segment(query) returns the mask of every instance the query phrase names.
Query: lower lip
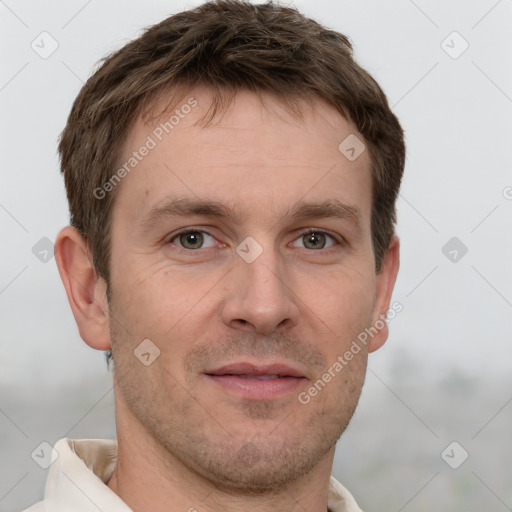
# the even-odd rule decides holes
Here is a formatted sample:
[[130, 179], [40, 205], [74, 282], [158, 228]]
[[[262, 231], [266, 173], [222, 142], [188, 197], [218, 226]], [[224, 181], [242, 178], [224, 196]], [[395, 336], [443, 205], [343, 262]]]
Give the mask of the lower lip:
[[261, 400], [271, 400], [290, 392], [295, 391], [307, 380], [302, 377], [280, 377], [276, 379], [260, 380], [262, 379], [241, 377], [234, 375], [207, 375], [208, 378], [227, 389], [237, 393], [246, 399]]

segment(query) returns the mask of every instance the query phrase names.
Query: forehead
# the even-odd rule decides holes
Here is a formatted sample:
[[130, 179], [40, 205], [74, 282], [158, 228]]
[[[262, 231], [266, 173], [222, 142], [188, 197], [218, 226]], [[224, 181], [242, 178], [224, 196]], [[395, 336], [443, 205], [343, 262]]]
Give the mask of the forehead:
[[301, 117], [294, 113], [280, 100], [267, 93], [257, 94], [246, 91], [238, 91], [232, 102], [207, 125], [203, 122], [212, 104], [212, 93], [206, 88], [196, 88], [180, 95], [179, 102], [173, 96], [161, 97], [153, 110], [161, 115], [150, 120], [139, 116], [133, 124], [124, 144], [119, 164], [130, 169], [122, 181], [114, 209], [130, 206], [125, 213], [135, 221], [169, 195], [228, 200], [240, 209], [247, 205], [265, 202], [269, 210], [279, 215], [279, 204], [290, 206], [300, 199], [320, 200], [326, 197], [356, 203], [364, 216], [369, 217], [371, 198], [370, 158], [366, 150], [355, 160], [351, 161], [339, 149], [339, 144], [349, 136], [364, 140], [353, 124], [347, 120], [333, 107], [318, 99], [311, 103], [301, 102]]

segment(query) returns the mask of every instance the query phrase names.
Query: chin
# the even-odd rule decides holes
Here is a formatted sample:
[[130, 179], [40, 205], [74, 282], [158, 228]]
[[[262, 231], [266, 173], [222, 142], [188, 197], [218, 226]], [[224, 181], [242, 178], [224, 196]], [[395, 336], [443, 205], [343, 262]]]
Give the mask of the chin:
[[[188, 459], [205, 478], [213, 482], [216, 488], [225, 492], [251, 494], [268, 494], [274, 492], [281, 492], [287, 485], [308, 474], [328, 453], [332, 445], [324, 439], [321, 445], [308, 445], [299, 437], [292, 439], [271, 439], [268, 434], [255, 436], [250, 440], [238, 440], [232, 437], [230, 443], [212, 444], [204, 444], [201, 450]], [[243, 436], [247, 439], [247, 433]]]

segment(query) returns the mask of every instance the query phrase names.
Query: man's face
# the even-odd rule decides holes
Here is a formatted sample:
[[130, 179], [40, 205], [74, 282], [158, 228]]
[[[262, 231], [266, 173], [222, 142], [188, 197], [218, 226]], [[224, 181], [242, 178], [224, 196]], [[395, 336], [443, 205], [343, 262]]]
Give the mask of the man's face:
[[[153, 131], [170, 118], [174, 111], [150, 125], [137, 120], [124, 146], [122, 164], [151, 138], [157, 143], [120, 184], [112, 216], [110, 328], [117, 380], [116, 405], [120, 430], [129, 423], [172, 456], [219, 485], [265, 491], [306, 473], [327, 457], [353, 414], [364, 380], [368, 349], [363, 349], [305, 405], [299, 399], [349, 348], [353, 340], [384, 311], [376, 311], [377, 282], [370, 233], [371, 195], [370, 159], [367, 151], [351, 162], [337, 150], [340, 142], [357, 130], [332, 108], [318, 101], [313, 110], [305, 105], [303, 121], [287, 112], [277, 100], [265, 95], [266, 110], [257, 95], [241, 91], [227, 113], [206, 128], [195, 124], [210, 106], [209, 91], [200, 88], [184, 98], [177, 110], [193, 95], [198, 105], [180, 110], [179, 122], [160, 141]], [[160, 356], [145, 366], [133, 353], [147, 339], [142, 360], [149, 363], [160, 349]], [[210, 203], [194, 210], [193, 204]]]

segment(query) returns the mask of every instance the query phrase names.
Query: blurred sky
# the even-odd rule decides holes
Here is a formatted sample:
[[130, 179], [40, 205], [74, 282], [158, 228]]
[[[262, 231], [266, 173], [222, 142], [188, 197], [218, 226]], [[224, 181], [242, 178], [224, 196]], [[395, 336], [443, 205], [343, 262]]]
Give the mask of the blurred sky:
[[[394, 361], [412, 360], [423, 378], [437, 378], [453, 367], [470, 374], [495, 377], [509, 371], [512, 357], [512, 187], [512, 129], [512, 1], [465, 1], [295, 0], [294, 5], [323, 23], [350, 36], [357, 59], [382, 85], [407, 134], [408, 158], [400, 200], [398, 230], [402, 245], [402, 262], [394, 299], [403, 303], [403, 311], [390, 323], [391, 335], [386, 346], [371, 356], [373, 370], [385, 378], [400, 370]], [[80, 380], [104, 372], [104, 356], [87, 347], [79, 337], [53, 258], [44, 264], [33, 254], [33, 247], [46, 237], [53, 242], [59, 229], [68, 223], [68, 210], [56, 154], [57, 139], [80, 87], [102, 57], [137, 35], [141, 28], [201, 2], [181, 1], [37, 1], [0, 2], [0, 174], [0, 227], [2, 238], [0, 280], [0, 386], [37, 382], [44, 386]], [[32, 48], [30, 43], [46, 30], [58, 44], [57, 50], [44, 60]], [[459, 259], [454, 263], [443, 252], [444, 245], [454, 237]], [[468, 252], [460, 258], [462, 243]]]

